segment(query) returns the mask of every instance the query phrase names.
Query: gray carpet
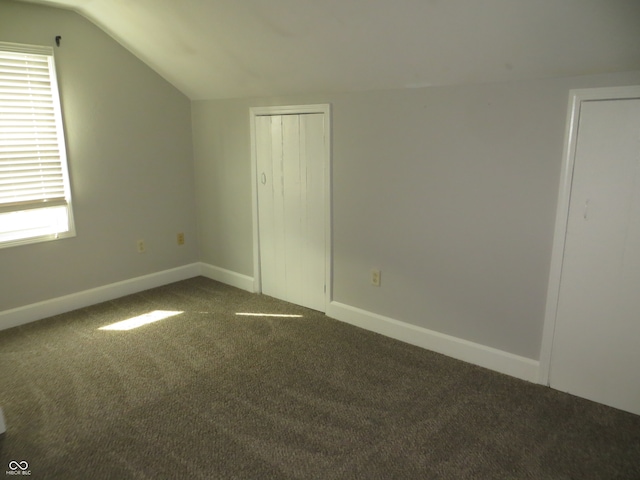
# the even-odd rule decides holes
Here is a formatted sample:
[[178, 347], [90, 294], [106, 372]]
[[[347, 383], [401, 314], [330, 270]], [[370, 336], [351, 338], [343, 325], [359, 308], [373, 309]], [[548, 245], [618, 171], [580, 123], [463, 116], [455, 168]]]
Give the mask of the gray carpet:
[[[640, 417], [476, 367], [329, 319], [318, 313], [263, 296], [250, 294], [203, 278], [195, 278], [0, 332], [0, 401], [9, 427], [0, 447], [0, 476], [11, 461], [28, 462], [32, 478], [75, 479], [507, 479], [640, 479]], [[104, 331], [97, 328], [155, 310], [180, 310], [183, 314], [129, 331]], [[239, 317], [236, 312], [301, 314], [303, 318]]]

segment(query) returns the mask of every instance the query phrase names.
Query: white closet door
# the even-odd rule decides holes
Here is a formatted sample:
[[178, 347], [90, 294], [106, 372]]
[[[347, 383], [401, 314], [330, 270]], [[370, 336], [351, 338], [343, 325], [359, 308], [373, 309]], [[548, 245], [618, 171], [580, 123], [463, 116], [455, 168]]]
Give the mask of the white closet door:
[[640, 415], [640, 99], [585, 101], [581, 106], [569, 212], [550, 372], [550, 385], [554, 388]]
[[324, 114], [306, 114], [261, 116], [256, 118], [256, 139], [258, 184], [258, 215], [262, 293], [321, 311], [325, 311], [325, 265], [324, 136]]

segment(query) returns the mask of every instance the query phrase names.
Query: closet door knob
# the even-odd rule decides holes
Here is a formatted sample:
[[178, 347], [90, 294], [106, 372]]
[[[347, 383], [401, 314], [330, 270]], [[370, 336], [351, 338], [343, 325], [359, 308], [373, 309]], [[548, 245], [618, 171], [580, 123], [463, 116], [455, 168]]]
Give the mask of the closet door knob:
[[263, 172], [261, 176], [261, 182], [263, 185], [266, 184], [266, 174]]
[[585, 202], [584, 211], [584, 215], [583, 213], [584, 220], [588, 220], [589, 206], [590, 199], [587, 199]]

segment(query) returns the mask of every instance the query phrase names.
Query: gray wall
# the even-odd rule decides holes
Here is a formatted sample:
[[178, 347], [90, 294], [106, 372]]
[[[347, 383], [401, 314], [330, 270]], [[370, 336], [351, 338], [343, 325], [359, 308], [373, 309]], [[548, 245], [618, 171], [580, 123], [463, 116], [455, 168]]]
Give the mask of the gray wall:
[[[0, 311], [191, 263], [198, 260], [195, 221], [194, 174], [191, 135], [190, 100], [99, 29], [79, 15], [68, 11], [1, 0], [0, 5], [0, 41], [47, 45], [54, 45], [54, 36], [62, 35], [62, 46], [54, 50], [65, 124], [77, 237], [52, 242], [0, 249]], [[136, 249], [137, 238], [146, 240], [147, 252], [139, 255]], [[187, 244], [178, 248], [176, 241], [176, 232], [185, 232]]]
[[[333, 104], [333, 202], [334, 300], [392, 318], [533, 359], [539, 359], [569, 88], [638, 84], [640, 72], [626, 74], [494, 84], [346, 94], [193, 102], [192, 111], [201, 260], [252, 277], [252, 221], [249, 110], [251, 106], [327, 103]], [[369, 269], [374, 266], [382, 268], [382, 288], [369, 286]]]
[[[640, 72], [511, 83], [375, 92], [218, 101], [189, 102], [187, 98], [88, 21], [70, 11], [0, 0], [0, 41], [53, 45], [55, 35], [62, 35], [62, 47], [55, 49], [64, 113], [77, 232], [76, 238], [0, 250], [0, 311], [199, 261], [252, 276], [252, 223], [249, 106], [333, 103], [333, 187], [334, 299], [339, 302], [536, 360], [539, 355], [569, 88], [640, 84]], [[369, 270], [373, 265], [383, 270], [382, 288], [369, 286]], [[139, 237], [147, 240], [147, 254], [138, 254], [134, 244]], [[185, 231], [188, 245], [177, 247], [174, 235]]]

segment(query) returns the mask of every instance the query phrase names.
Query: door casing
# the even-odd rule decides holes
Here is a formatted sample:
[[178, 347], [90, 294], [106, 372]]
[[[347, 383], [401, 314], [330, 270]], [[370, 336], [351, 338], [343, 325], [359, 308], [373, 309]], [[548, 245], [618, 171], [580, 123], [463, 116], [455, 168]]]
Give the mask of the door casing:
[[570, 91], [560, 183], [549, 279], [540, 358], [539, 383], [546, 385], [550, 385], [551, 360], [558, 307], [561, 277], [565, 248], [570, 201], [574, 170], [581, 104], [587, 101], [636, 99], [640, 97], [640, 86], [623, 87], [580, 89]]
[[325, 135], [324, 140], [325, 145], [324, 152], [324, 189], [325, 213], [324, 224], [325, 246], [325, 312], [332, 299], [332, 226], [331, 196], [332, 188], [331, 177], [331, 104], [313, 104], [311, 105], [271, 106], [263, 107], [250, 107], [251, 156], [252, 178], [253, 252], [254, 275], [253, 288], [255, 293], [262, 293], [260, 250], [260, 236], [258, 210], [258, 181], [256, 131], [256, 117], [263, 116], [304, 114], [317, 113], [323, 114], [324, 128]]

